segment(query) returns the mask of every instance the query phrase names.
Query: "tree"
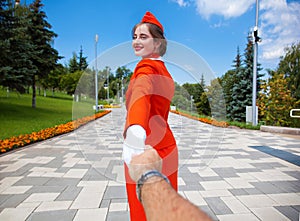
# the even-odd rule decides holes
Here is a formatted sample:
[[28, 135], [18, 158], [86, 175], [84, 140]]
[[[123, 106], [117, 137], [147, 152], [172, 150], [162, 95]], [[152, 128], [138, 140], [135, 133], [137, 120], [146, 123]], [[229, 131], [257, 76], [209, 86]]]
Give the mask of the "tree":
[[217, 79], [212, 80], [210, 86], [207, 86], [208, 92], [207, 90], [206, 95], [209, 101], [211, 112], [212, 117], [218, 120], [225, 120], [226, 116], [226, 105], [222, 87], [220, 83], [220, 79], [219, 78], [215, 78]]
[[[232, 97], [232, 101], [229, 103], [230, 107], [230, 116], [232, 120], [236, 121], [245, 122], [246, 118], [246, 106], [252, 106], [252, 100], [253, 78], [253, 48], [252, 37], [248, 35], [247, 39], [247, 43], [246, 48], [244, 54], [243, 67], [237, 68], [235, 73], [236, 81], [233, 85], [231, 93]], [[259, 88], [259, 81], [262, 76], [259, 72], [261, 69], [259, 64], [257, 64], [257, 92]], [[237, 66], [239, 64], [236, 60]]]
[[291, 95], [298, 100], [300, 100], [300, 42], [297, 44], [293, 44], [289, 47], [285, 48], [285, 52], [286, 52], [285, 56], [281, 57], [277, 71], [277, 72], [285, 74], [284, 75], [286, 79], [287, 77], [288, 88], [291, 92]]
[[289, 115], [290, 110], [294, 108], [299, 107], [300, 101], [293, 97], [291, 90], [288, 89], [288, 83], [287, 78], [285, 78], [283, 73], [281, 73], [274, 71], [268, 71], [271, 77], [261, 85], [262, 90], [259, 96], [258, 102], [260, 118], [268, 125], [279, 126], [290, 126], [299, 127], [300, 123], [294, 119], [292, 119]]
[[239, 79], [237, 78], [237, 74], [241, 72], [242, 70], [242, 57], [240, 53], [239, 47], [237, 47], [237, 53], [232, 66], [235, 69], [230, 70], [225, 73], [225, 75], [220, 78], [220, 82], [222, 86], [226, 103], [226, 115], [227, 119], [232, 120], [233, 120], [234, 113], [235, 111], [234, 107], [235, 103], [233, 100], [233, 87], [238, 84]]
[[116, 78], [122, 79], [126, 78], [130, 78], [133, 73], [132, 72], [132, 71], [124, 66], [120, 67], [118, 67], [116, 71]]
[[77, 60], [77, 56], [75, 52], [73, 52], [73, 56], [72, 57], [69, 61], [68, 67], [69, 71], [69, 73], [75, 73], [76, 71], [80, 70], [79, 67]]
[[46, 14], [41, 9], [43, 5], [40, 0], [35, 0], [29, 7], [30, 10], [29, 15], [30, 22], [29, 29], [29, 33], [31, 37], [31, 42], [34, 46], [35, 52], [32, 56], [32, 61], [35, 67], [37, 67], [37, 71], [32, 77], [32, 91], [33, 89], [32, 98], [32, 107], [35, 108], [36, 106], [36, 79], [42, 79], [49, 74], [51, 70], [53, 70], [56, 66], [57, 60], [60, 59], [58, 53], [52, 46], [53, 39], [58, 36], [54, 32], [50, 30], [51, 26], [46, 20]]
[[[82, 76], [83, 72], [81, 71], [76, 71], [73, 73], [69, 73], [65, 75], [62, 76], [60, 81], [60, 85], [67, 93], [67, 94], [71, 95], [75, 94], [76, 89], [78, 85], [79, 81]], [[82, 90], [81, 88], [80, 91]]]
[[60, 64], [58, 64], [56, 68], [54, 70], [50, 71], [50, 73], [45, 77], [41, 80], [41, 85], [42, 85], [44, 89], [51, 88], [52, 90], [52, 96], [54, 96], [54, 93], [55, 89], [63, 89], [63, 87], [60, 87], [61, 78], [65, 75], [67, 74], [67, 68]]
[[68, 68], [69, 66], [69, 72], [71, 73], [75, 73], [77, 71], [84, 71], [88, 66], [88, 64], [86, 60], [88, 58], [83, 56], [83, 50], [81, 45], [80, 49], [79, 56], [74, 52], [72, 57], [69, 61]]
[[11, 89], [16, 89], [17, 91], [22, 93], [25, 92], [25, 87], [30, 84], [32, 76], [36, 73], [37, 67], [33, 64], [32, 59], [35, 52], [35, 48], [31, 41], [31, 37], [29, 33], [28, 27], [30, 23], [28, 16], [29, 11], [27, 7], [22, 5], [14, 6], [12, 1], [0, 0], [0, 85], [5, 86]]
[[78, 66], [79, 70], [84, 71], [88, 66], [88, 64], [86, 60], [88, 58], [83, 56], [83, 50], [81, 45], [78, 59], [79, 60], [78, 62]]

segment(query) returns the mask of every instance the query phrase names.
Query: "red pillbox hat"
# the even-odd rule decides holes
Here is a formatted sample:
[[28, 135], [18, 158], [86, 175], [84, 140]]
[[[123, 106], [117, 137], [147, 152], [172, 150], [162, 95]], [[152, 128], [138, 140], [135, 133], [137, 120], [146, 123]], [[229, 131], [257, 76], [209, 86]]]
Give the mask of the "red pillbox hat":
[[163, 31], [164, 31], [163, 28], [163, 26], [161, 24], [151, 12], [147, 11], [142, 19], [142, 21], [140, 22], [145, 23], [150, 23], [156, 25]]

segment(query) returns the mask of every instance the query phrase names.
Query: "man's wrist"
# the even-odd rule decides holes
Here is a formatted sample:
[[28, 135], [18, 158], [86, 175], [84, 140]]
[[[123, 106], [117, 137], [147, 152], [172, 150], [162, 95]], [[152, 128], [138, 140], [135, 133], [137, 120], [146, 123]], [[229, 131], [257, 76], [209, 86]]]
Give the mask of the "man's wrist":
[[164, 180], [168, 183], [170, 184], [170, 182], [167, 177], [158, 171], [156, 170], [149, 170], [151, 171], [147, 171], [141, 176], [136, 185], [136, 190], [137, 196], [140, 202], [142, 202], [141, 195], [141, 190], [143, 185], [147, 183], [154, 182], [158, 182], [162, 180]]

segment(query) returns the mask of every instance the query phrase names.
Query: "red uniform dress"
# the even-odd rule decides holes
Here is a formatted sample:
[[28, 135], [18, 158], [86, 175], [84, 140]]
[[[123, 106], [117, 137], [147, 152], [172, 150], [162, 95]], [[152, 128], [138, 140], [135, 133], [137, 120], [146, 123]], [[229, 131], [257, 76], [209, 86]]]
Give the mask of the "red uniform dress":
[[[167, 121], [168, 121], [169, 110], [171, 101], [174, 94], [174, 82], [171, 76], [167, 70], [163, 61], [159, 60], [143, 59], [137, 65], [131, 78], [129, 86], [126, 95], [126, 101], [127, 115], [124, 133], [125, 134], [128, 127], [132, 125], [141, 125], [145, 130], [147, 136], [145, 142], [146, 145], [150, 145], [155, 148], [160, 156], [163, 160], [163, 166], [162, 173], [168, 177], [173, 188], [177, 191], [178, 152], [175, 139]], [[127, 165], [125, 164], [126, 187], [130, 209], [130, 215], [131, 221], [143, 221], [147, 219], [142, 205], [137, 198], [136, 193], [136, 185], [129, 175]]]

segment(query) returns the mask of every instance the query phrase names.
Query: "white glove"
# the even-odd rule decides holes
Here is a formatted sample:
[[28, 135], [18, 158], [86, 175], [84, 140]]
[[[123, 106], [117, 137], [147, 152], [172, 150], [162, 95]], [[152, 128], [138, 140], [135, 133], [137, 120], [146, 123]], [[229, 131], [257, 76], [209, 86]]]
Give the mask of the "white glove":
[[123, 147], [123, 159], [128, 166], [132, 158], [132, 156], [140, 154], [144, 152], [145, 148], [146, 130], [145, 132], [144, 128], [139, 125], [131, 125], [127, 130], [126, 135], [126, 139], [124, 140]]

